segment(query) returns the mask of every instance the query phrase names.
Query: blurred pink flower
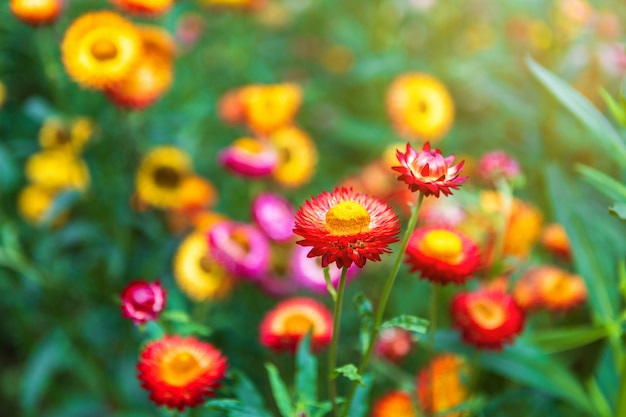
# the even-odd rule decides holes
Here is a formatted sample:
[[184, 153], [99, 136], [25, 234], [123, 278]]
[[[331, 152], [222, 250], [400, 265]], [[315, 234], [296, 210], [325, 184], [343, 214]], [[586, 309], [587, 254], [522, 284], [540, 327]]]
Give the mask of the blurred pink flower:
[[268, 238], [278, 242], [287, 242], [291, 240], [296, 236], [293, 234], [295, 210], [286, 198], [280, 195], [272, 193], [260, 193], [254, 200], [252, 204], [252, 217], [255, 223]]
[[230, 273], [241, 278], [258, 279], [268, 272], [270, 264], [270, 246], [265, 236], [255, 227], [248, 224], [232, 221], [224, 221], [215, 225], [208, 233], [209, 247], [212, 256]]
[[278, 155], [274, 148], [267, 144], [255, 139], [249, 138], [239, 138], [231, 146], [221, 151], [218, 155], [218, 162], [235, 174], [251, 178], [256, 178], [270, 175], [278, 163]]

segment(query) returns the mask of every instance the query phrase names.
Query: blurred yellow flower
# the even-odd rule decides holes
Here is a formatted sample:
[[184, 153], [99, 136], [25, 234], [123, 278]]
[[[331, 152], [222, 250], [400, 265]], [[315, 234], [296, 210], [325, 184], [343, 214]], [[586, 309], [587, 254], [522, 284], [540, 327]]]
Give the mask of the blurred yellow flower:
[[100, 89], [111, 86], [123, 79], [140, 61], [142, 54], [142, 48], [141, 39], [137, 30], [133, 24], [119, 15], [109, 11], [98, 11], [84, 14], [74, 21], [66, 31], [61, 46], [63, 63], [70, 77], [85, 87]]
[[316, 146], [310, 137], [303, 131], [294, 127], [287, 127], [274, 132], [269, 138], [270, 142], [276, 149], [279, 156], [279, 160], [277, 165], [274, 169], [272, 175], [277, 182], [287, 187], [298, 187], [304, 184], [310, 180], [314, 173], [318, 158]]
[[40, 224], [45, 215], [51, 207], [55, 199], [56, 193], [50, 189], [36, 184], [31, 184], [24, 187], [20, 192], [17, 199], [17, 209], [21, 216], [28, 222], [35, 225]]
[[70, 152], [62, 150], [44, 150], [33, 155], [27, 160], [25, 168], [26, 177], [35, 184], [55, 190], [64, 189], [75, 189], [83, 192], [89, 185], [90, 179], [89, 171], [85, 162]]
[[138, 169], [135, 180], [137, 193], [139, 198], [147, 203], [160, 208], [172, 208], [177, 206], [184, 181], [192, 172], [191, 162], [189, 156], [183, 151], [173, 146], [161, 146], [152, 150], [143, 158]]
[[10, 0], [9, 5], [12, 13], [19, 19], [28, 24], [35, 26], [48, 24], [54, 22], [60, 13], [62, 8], [62, 0]]
[[388, 90], [386, 100], [387, 110], [394, 127], [400, 135], [422, 141], [436, 141], [445, 135], [451, 127], [454, 117], [454, 102], [445, 85], [435, 78], [427, 74], [415, 72], [401, 75], [395, 78]]
[[291, 124], [295, 115], [299, 108], [302, 100], [302, 90], [297, 84], [291, 83], [282, 83], [284, 84], [262, 85], [252, 85], [242, 88], [240, 92], [240, 98], [243, 104], [244, 110], [248, 124], [255, 131], [262, 134], [266, 134]]
[[226, 296], [230, 291], [233, 284], [233, 280], [226, 272], [222, 266], [209, 256], [208, 252], [208, 241], [205, 233], [197, 232], [193, 232], [186, 237], [181, 243], [174, 258], [174, 276], [177, 284], [184, 293], [191, 299], [195, 301], [204, 301], [216, 298], [220, 299]]
[[70, 151], [77, 154], [81, 152], [84, 146], [90, 139], [94, 129], [94, 125], [91, 119], [84, 117], [78, 117], [68, 124], [64, 123], [60, 118], [52, 117], [46, 119], [39, 132], [39, 144], [44, 149], [56, 149]]

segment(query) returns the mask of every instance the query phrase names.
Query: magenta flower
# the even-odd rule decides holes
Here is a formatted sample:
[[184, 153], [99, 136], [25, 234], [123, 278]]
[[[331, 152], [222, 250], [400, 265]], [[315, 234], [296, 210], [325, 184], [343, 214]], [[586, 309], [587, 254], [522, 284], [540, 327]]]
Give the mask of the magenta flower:
[[[297, 245], [294, 249], [291, 256], [290, 271], [297, 283], [302, 287], [318, 293], [326, 293], [327, 289], [324, 275], [324, 271], [319, 258], [310, 258], [306, 255], [310, 252], [308, 248]], [[329, 266], [329, 273], [333, 286], [337, 289], [341, 274], [341, 268], [338, 268], [334, 263]], [[355, 277], [360, 269], [356, 264], [352, 264], [349, 268], [346, 277], [349, 280]]]
[[221, 151], [218, 155], [218, 162], [235, 174], [246, 177], [253, 178], [263, 177], [270, 175], [276, 166], [279, 159], [276, 150], [270, 145], [255, 139], [249, 138], [240, 138], [234, 142], [231, 146]]
[[517, 178], [521, 175], [520, 167], [517, 161], [512, 157], [503, 151], [499, 150], [484, 154], [479, 161], [477, 171], [481, 180], [492, 185], [499, 177], [505, 180], [513, 180]]
[[252, 204], [252, 217], [256, 224], [267, 237], [278, 242], [287, 242], [293, 239], [295, 235], [293, 232], [295, 211], [291, 204], [281, 195], [270, 193], [262, 193], [256, 197]]
[[141, 280], [137, 280], [128, 284], [121, 294], [122, 305], [121, 306], [124, 317], [131, 319], [136, 324], [141, 324], [151, 320], [155, 320], [163, 309], [165, 305], [166, 297], [166, 293], [158, 281], [151, 283]]
[[212, 256], [230, 273], [241, 278], [258, 279], [268, 272], [270, 263], [270, 246], [265, 236], [255, 227], [248, 224], [232, 221], [223, 221], [212, 227], [208, 234], [209, 248]]

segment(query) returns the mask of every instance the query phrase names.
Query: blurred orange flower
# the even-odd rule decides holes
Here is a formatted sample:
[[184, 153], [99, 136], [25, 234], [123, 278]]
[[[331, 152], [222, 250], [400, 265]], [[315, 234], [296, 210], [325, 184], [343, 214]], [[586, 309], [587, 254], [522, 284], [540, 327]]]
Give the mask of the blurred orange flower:
[[61, 0], [10, 0], [9, 5], [12, 13], [19, 19], [28, 24], [35, 26], [53, 23], [57, 18], [61, 12], [62, 8], [62, 4]]

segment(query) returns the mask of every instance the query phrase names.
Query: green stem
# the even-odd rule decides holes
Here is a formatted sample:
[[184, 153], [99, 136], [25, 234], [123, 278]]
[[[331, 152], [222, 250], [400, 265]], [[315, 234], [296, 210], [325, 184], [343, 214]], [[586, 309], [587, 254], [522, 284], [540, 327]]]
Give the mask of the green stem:
[[336, 302], [337, 296], [337, 292], [334, 287], [330, 276], [329, 267], [327, 266], [325, 267], [324, 268], [324, 275], [326, 283], [327, 289], [333, 300], [333, 302]]
[[430, 311], [429, 336], [429, 340], [430, 344], [431, 352], [434, 356], [435, 350], [435, 338], [437, 323], [438, 304], [438, 300], [440, 297], [440, 285], [436, 283], [433, 283]]
[[332, 404], [334, 416], [338, 416], [337, 394], [336, 385], [336, 377], [335, 373], [337, 357], [337, 351], [340, 329], [340, 323], [343, 299], [347, 272], [348, 268], [344, 266], [342, 272], [334, 305], [333, 324], [333, 330], [331, 342], [329, 350], [328, 371], [330, 398]]
[[[413, 206], [410, 219], [395, 260], [394, 264], [386, 281], [385, 285], [377, 310], [375, 321], [372, 328], [372, 334], [365, 352], [358, 369], [358, 373], [362, 375], [368, 365], [375, 341], [378, 335], [384, 314], [385, 309], [390, 295], [393, 284], [401, 266], [409, 239], [415, 228], [417, 222], [419, 210], [424, 197], [423, 193], [418, 193], [417, 204]], [[357, 381], [353, 382], [342, 413], [342, 417], [348, 416], [349, 409], [357, 388]]]
[[621, 377], [618, 394], [615, 417], [617, 417], [626, 415], [626, 372], [622, 372]]
[[499, 275], [502, 271], [502, 258], [507, 230], [512, 208], [513, 196], [513, 192], [511, 187], [506, 180], [499, 179], [496, 184], [501, 203], [501, 209], [499, 225], [494, 246], [494, 250], [492, 258], [492, 266], [490, 271], [489, 278]]

